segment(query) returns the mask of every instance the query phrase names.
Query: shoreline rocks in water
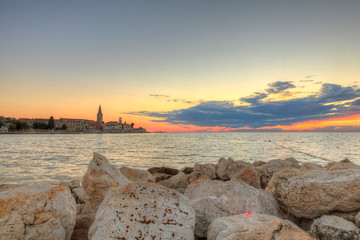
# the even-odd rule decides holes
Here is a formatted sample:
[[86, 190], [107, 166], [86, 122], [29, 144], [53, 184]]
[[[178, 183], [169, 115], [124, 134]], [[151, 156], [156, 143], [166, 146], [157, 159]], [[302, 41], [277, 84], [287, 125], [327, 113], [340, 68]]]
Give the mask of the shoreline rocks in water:
[[53, 239], [92, 240], [113, 239], [210, 239], [214, 240], [249, 239], [360, 239], [360, 167], [347, 159], [329, 164], [325, 167], [314, 163], [301, 164], [293, 158], [272, 160], [267, 162], [260, 161], [252, 163], [222, 158], [215, 164], [195, 164], [180, 170], [166, 167], [154, 167], [146, 171], [125, 167], [119, 168], [113, 165], [102, 155], [95, 153], [83, 178], [61, 183], [56, 186], [47, 184], [9, 185], [0, 185], [0, 239]]

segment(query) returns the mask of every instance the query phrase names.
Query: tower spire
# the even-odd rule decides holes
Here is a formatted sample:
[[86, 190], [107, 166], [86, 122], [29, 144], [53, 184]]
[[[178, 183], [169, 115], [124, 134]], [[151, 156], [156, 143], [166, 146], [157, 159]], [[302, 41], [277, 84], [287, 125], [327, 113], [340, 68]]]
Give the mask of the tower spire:
[[101, 105], [99, 105], [99, 109], [97, 115], [97, 122], [98, 124], [102, 124], [103, 122], [103, 116], [101, 108]]

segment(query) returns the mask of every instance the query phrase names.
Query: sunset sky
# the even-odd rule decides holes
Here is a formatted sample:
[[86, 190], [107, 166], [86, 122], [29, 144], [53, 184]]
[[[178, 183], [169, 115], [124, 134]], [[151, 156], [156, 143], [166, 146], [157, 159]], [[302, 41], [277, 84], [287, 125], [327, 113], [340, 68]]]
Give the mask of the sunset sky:
[[99, 104], [101, 104], [105, 121], [117, 120], [119, 116], [129, 123], [134, 122], [136, 127], [143, 127], [150, 131], [279, 131], [283, 130], [308, 131], [360, 131], [360, 0], [270, 1], [214, 1], [210, 0], [186, 1], [111, 0], [105, 1], [26, 1], [0, 0], [0, 116], [21, 118], [50, 117], [82, 118], [95, 120]]

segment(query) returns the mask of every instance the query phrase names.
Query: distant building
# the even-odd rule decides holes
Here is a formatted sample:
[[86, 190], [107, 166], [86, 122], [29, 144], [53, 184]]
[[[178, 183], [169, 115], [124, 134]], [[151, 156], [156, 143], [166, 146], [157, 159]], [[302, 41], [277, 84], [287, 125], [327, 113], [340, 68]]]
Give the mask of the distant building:
[[[68, 131], [81, 131], [98, 132], [101, 130], [112, 132], [125, 132], [129, 133], [134, 132], [139, 133], [146, 132], [146, 129], [141, 128], [134, 128], [134, 123], [128, 124], [126, 122], [122, 123], [122, 119], [120, 116], [118, 122], [112, 121], [104, 123], [101, 105], [99, 105], [97, 116], [97, 121], [83, 119], [67, 118], [54, 119], [54, 124], [56, 129], [61, 129], [63, 125], [66, 125]], [[48, 125], [49, 119], [37, 118], [21, 118], [17, 120], [22, 122], [26, 122], [32, 129], [35, 122], [39, 123], [42, 122]], [[1, 128], [1, 132], [8, 131], [10, 123], [15, 118], [6, 118], [0, 115], [0, 120], [3, 122], [4, 128]]]

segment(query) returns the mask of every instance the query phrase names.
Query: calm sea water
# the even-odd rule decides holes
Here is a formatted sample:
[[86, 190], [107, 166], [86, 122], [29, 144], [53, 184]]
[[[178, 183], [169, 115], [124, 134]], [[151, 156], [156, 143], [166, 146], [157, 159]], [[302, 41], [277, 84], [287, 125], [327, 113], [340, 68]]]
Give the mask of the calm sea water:
[[180, 169], [185, 166], [191, 166], [195, 163], [216, 163], [222, 157], [253, 162], [259, 160], [266, 161], [279, 158], [294, 157], [299, 161], [327, 164], [329, 160], [339, 161], [345, 157], [360, 165], [360, 133], [231, 133], [220, 132], [216, 133], [159, 133], [137, 134], [107, 134], [31, 135], [0, 135], [0, 183], [27, 183], [41, 181], [59, 182], [83, 176], [94, 151], [106, 156], [111, 163], [119, 167], [123, 165], [136, 168], [145, 169], [155, 166], [167, 166]]

